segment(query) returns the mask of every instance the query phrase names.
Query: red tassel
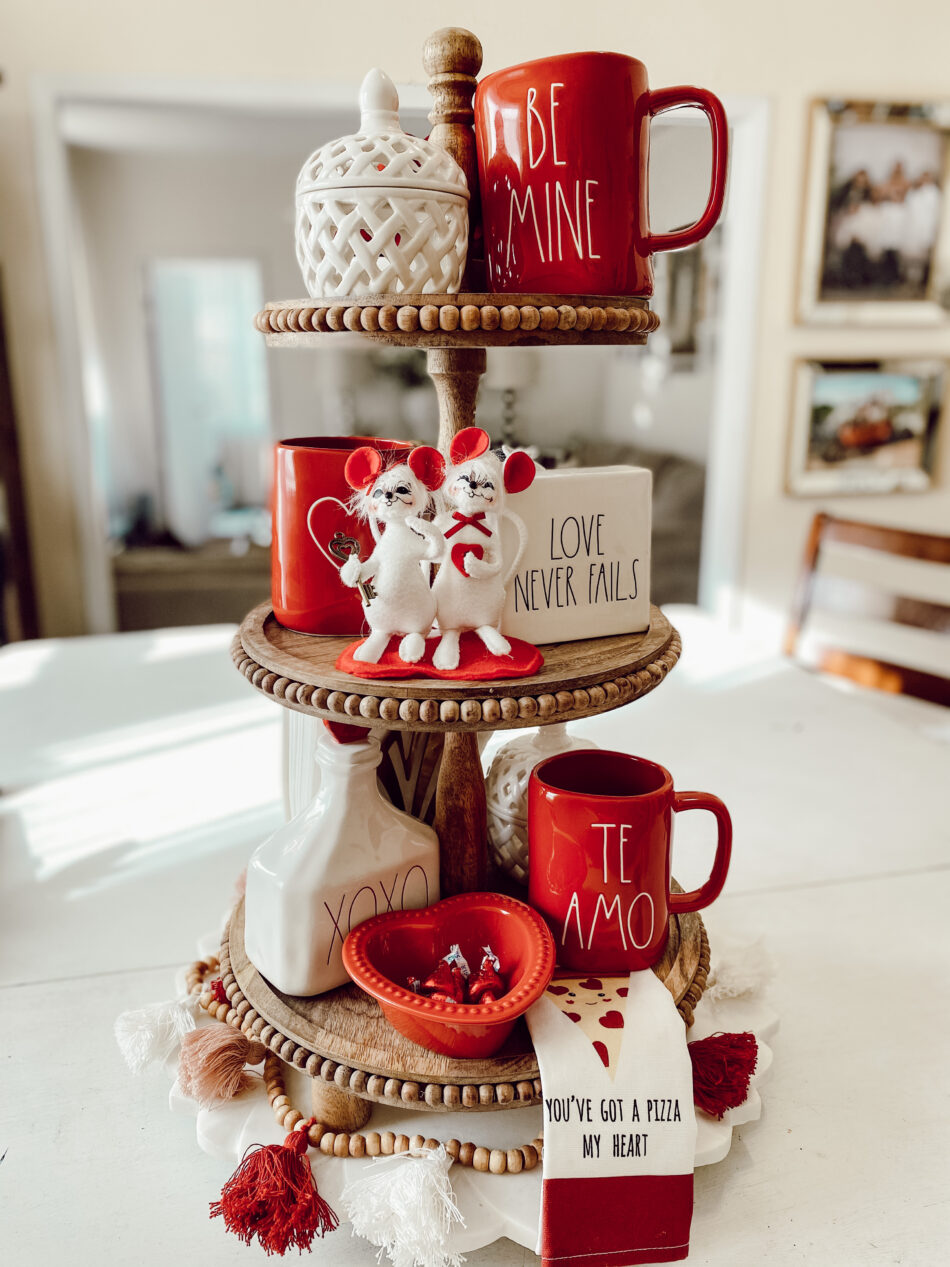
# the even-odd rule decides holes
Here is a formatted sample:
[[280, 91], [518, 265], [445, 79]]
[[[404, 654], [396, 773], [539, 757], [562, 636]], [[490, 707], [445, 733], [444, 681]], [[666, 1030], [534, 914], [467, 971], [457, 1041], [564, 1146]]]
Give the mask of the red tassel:
[[734, 1034], [719, 1033], [687, 1045], [693, 1068], [694, 1103], [700, 1108], [720, 1120], [728, 1109], [734, 1108], [744, 1103], [748, 1095], [750, 1081], [756, 1067], [758, 1051], [756, 1039], [751, 1032]]
[[223, 984], [223, 979], [218, 978], [211, 981], [210, 986], [210, 990], [212, 998], [215, 1003], [222, 1003], [229, 1004], [228, 997]]
[[284, 1255], [288, 1249], [309, 1250], [316, 1234], [321, 1237], [338, 1226], [337, 1215], [319, 1195], [306, 1154], [309, 1146], [307, 1132], [316, 1119], [309, 1119], [288, 1135], [282, 1145], [252, 1146], [222, 1190], [221, 1200], [210, 1205], [210, 1218], [223, 1217], [226, 1229], [235, 1234], [248, 1246], [255, 1236], [266, 1253]]

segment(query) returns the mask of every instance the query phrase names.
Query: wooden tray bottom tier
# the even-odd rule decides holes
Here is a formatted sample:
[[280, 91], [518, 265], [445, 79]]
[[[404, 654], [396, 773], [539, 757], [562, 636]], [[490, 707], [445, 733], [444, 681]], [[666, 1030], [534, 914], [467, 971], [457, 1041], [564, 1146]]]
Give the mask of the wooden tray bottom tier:
[[[407, 1040], [387, 1022], [376, 1001], [351, 984], [312, 998], [298, 998], [275, 991], [249, 961], [244, 948], [244, 901], [240, 900], [224, 933], [220, 959], [224, 985], [231, 1007], [226, 1021], [262, 1042], [291, 1065], [368, 1101], [440, 1112], [513, 1108], [539, 1103], [541, 1095], [540, 1073], [526, 1024], [521, 1020], [501, 1051], [493, 1058], [464, 1060], [436, 1054]], [[666, 952], [652, 970], [669, 989], [688, 1028], [704, 989], [709, 968], [709, 945], [700, 915], [694, 913], [671, 918]]]

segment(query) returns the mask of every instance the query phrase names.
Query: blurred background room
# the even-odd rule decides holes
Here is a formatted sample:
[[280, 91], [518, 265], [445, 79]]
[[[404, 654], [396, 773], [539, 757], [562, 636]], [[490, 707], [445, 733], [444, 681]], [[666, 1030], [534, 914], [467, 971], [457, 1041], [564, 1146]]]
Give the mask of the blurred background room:
[[[437, 403], [420, 353], [355, 346], [306, 355], [268, 353], [250, 321], [264, 300], [303, 291], [293, 248], [293, 184], [302, 160], [318, 145], [355, 127], [357, 87], [369, 57], [365, 33], [346, 9], [287, 2], [265, 12], [251, 5], [166, 6], [152, 13], [98, 0], [80, 12], [55, 4], [16, 5], [7, 30], [0, 109], [3, 214], [0, 229], [6, 375], [2, 428], [4, 636], [79, 634], [236, 620], [268, 590], [270, 445], [280, 437], [353, 432], [434, 440]], [[652, 82], [708, 82], [726, 101], [732, 145], [727, 211], [714, 237], [687, 251], [658, 257], [656, 305], [664, 323], [646, 348], [589, 348], [566, 359], [547, 349], [493, 351], [478, 414], [496, 440], [536, 447], [547, 464], [634, 461], [654, 470], [654, 594], [657, 602], [690, 601], [779, 642], [810, 518], [818, 508], [928, 531], [950, 524], [949, 447], [931, 433], [923, 486], [848, 486], [799, 479], [791, 434], [801, 402], [801, 366], [927, 362], [940, 409], [950, 342], [945, 322], [904, 317], [885, 333], [871, 319], [827, 320], [846, 254], [865, 309], [877, 307], [846, 210], [890, 198], [896, 184], [924, 186], [917, 221], [940, 205], [947, 119], [922, 117], [917, 144], [888, 158], [886, 115], [879, 110], [884, 149], [872, 187], [875, 154], [858, 154], [845, 126], [816, 160], [815, 102], [836, 102], [824, 131], [855, 120], [849, 100], [934, 102], [949, 88], [940, 49], [947, 21], [943, 6], [917, 2], [921, 32], [911, 74], [891, 56], [888, 22], [849, 0], [799, 5], [776, 26], [762, 7], [732, 0], [722, 5], [687, 4], [674, 24], [665, 11], [609, 2], [587, 12], [568, 5], [511, 7], [489, 2], [476, 10], [486, 70], [565, 47], [615, 47], [648, 59]], [[661, 117], [653, 127], [651, 225], [665, 231], [696, 218], [704, 193], [710, 143], [702, 115], [689, 109]], [[428, 105], [418, 57], [418, 32], [449, 18], [463, 22], [471, 6], [418, 5], [411, 25], [382, 3], [369, 5], [369, 26], [401, 91], [403, 124], [424, 135]], [[809, 315], [805, 292], [823, 236], [805, 244], [817, 166], [852, 163], [828, 198], [829, 253]], [[927, 227], [922, 256], [900, 296], [914, 299], [927, 261]]]

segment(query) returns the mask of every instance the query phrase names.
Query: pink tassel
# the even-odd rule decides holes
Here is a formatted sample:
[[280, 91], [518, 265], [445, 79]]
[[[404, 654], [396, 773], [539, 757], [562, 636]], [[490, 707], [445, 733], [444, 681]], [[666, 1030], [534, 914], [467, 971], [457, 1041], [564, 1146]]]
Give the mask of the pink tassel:
[[758, 1052], [757, 1041], [751, 1032], [733, 1034], [719, 1033], [687, 1045], [693, 1068], [694, 1103], [700, 1108], [721, 1120], [726, 1111], [739, 1106], [747, 1100], [750, 1081], [756, 1067]]
[[255, 1040], [249, 1040], [242, 1032], [227, 1025], [213, 1025], [197, 1029], [186, 1035], [182, 1042], [179, 1060], [178, 1077], [182, 1092], [206, 1108], [235, 1097], [252, 1083], [252, 1079], [245, 1069], [246, 1064], [257, 1065], [263, 1060], [266, 1050], [263, 1045]]

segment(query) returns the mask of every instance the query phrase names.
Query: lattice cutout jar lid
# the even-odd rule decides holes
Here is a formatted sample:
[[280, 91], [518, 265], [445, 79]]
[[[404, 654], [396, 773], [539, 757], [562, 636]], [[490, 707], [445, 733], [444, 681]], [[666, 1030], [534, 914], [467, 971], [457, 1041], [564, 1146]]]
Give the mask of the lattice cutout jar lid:
[[296, 189], [297, 254], [309, 295], [315, 298], [382, 292], [413, 293], [449, 293], [459, 291], [467, 250], [469, 192], [464, 172], [447, 152], [425, 140], [408, 135], [399, 124], [397, 91], [390, 77], [375, 68], [366, 75], [360, 91], [361, 123], [357, 133], [327, 143], [311, 155], [299, 173]]

